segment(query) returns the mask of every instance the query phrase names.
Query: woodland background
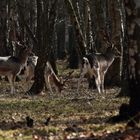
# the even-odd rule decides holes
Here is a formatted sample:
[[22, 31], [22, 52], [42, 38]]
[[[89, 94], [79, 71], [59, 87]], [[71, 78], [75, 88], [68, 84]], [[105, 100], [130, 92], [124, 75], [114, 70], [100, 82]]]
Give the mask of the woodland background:
[[[140, 48], [140, 0], [12, 0], [14, 1], [6, 0], [0, 0], [0, 56], [15, 55], [18, 51], [15, 45], [15, 41], [23, 42], [32, 47], [34, 52], [39, 58], [35, 73], [35, 79], [29, 91], [32, 95], [37, 95], [43, 90], [44, 86], [43, 74], [45, 65], [47, 60], [51, 61], [56, 72], [56, 73], [60, 73], [57, 65], [57, 61], [60, 60], [67, 63], [66, 68], [69, 69], [78, 69], [81, 57], [87, 53], [94, 52], [105, 52], [107, 43], [103, 36], [105, 32], [108, 36], [110, 41], [115, 43], [115, 45], [121, 53], [121, 57], [116, 59], [113, 64], [109, 69], [105, 82], [107, 86], [116, 86], [121, 89], [117, 96], [128, 96], [129, 98], [128, 104], [123, 104], [120, 108], [119, 115], [113, 119], [114, 121], [127, 120], [133, 116], [131, 123], [134, 124], [139, 121], [139, 113], [140, 107], [139, 103], [140, 97], [139, 91], [140, 87], [140, 72], [139, 74], [140, 66], [140, 58], [139, 54]], [[133, 66], [135, 69], [132, 73], [132, 68]], [[136, 77], [132, 76], [134, 71]], [[130, 52], [134, 52], [132, 57]], [[133, 59], [135, 63], [133, 64]]]

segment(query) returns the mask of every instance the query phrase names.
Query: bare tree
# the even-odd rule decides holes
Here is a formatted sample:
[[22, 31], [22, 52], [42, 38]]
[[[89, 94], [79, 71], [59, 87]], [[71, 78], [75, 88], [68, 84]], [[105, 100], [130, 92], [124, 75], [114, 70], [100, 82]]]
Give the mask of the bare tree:
[[70, 19], [72, 23], [74, 26], [73, 25], [77, 39], [78, 47], [77, 46], [77, 51], [79, 55], [79, 58], [83, 55], [85, 54], [86, 48], [87, 47], [86, 44], [83, 33], [82, 32], [78, 18], [76, 14], [76, 12], [74, 8], [73, 4], [71, 0], [65, 0], [65, 3], [67, 7], [70, 17]]
[[57, 4], [57, 0], [51, 1], [53, 0], [46, 1], [41, 0], [37, 0], [37, 35], [36, 33], [37, 39], [37, 43], [35, 47], [37, 48], [37, 54], [39, 58], [38, 59], [37, 65], [35, 69], [35, 75], [34, 82], [30, 90], [29, 89], [29, 94], [38, 94], [43, 91], [44, 85], [44, 71], [46, 64], [47, 61], [50, 53], [50, 51], [52, 48], [52, 39], [54, 31], [54, 27], [56, 15], [56, 9], [55, 11]]
[[8, 31], [9, 25], [9, 21], [8, 17], [9, 13], [9, 5], [10, 7], [9, 2], [8, 0], [5, 1], [1, 1], [0, 4], [0, 31], [1, 29], [0, 38], [0, 51], [1, 49], [0, 53], [1, 52], [0, 54], [3, 55], [8, 55], [9, 40], [9, 32], [8, 34], [9, 29]]
[[[118, 0], [121, 6], [120, 11], [121, 15], [122, 31], [122, 37], [121, 44], [123, 47], [123, 61], [124, 61], [122, 66], [124, 71], [123, 70], [124, 74], [125, 82], [127, 81], [127, 84], [123, 84], [123, 92], [125, 95], [129, 95], [130, 98], [129, 104], [123, 104], [121, 105], [119, 115], [114, 117], [113, 120], [115, 121], [126, 120], [130, 120], [131, 123], [127, 123], [134, 126], [136, 125], [136, 122], [140, 120], [140, 114], [139, 116], [140, 108], [140, 103], [139, 105], [140, 97], [139, 91], [140, 89], [140, 72], [139, 74], [140, 68], [140, 55], [139, 38], [138, 38], [140, 30], [139, 21], [139, 12], [138, 8], [140, 7], [138, 1], [134, 1], [132, 0], [128, 1], [126, 0], [124, 4], [123, 1]], [[125, 46], [126, 36], [126, 30], [124, 29], [127, 29], [128, 33], [128, 37], [129, 39], [127, 40], [128, 46]], [[124, 19], [125, 15], [124, 8], [126, 12], [126, 20]], [[127, 25], [125, 28], [126, 23], [127, 21]]]
[[119, 96], [126, 95], [130, 94], [127, 92], [129, 92], [128, 87], [129, 86], [128, 83], [128, 76], [129, 78], [128, 73], [128, 46], [129, 48], [128, 44], [128, 40], [127, 27], [125, 7], [124, 2], [120, 0], [118, 0], [119, 8], [120, 17], [121, 23], [120, 21], [121, 29], [120, 42], [121, 50], [122, 55], [121, 53], [120, 66], [120, 70], [121, 86], [121, 93], [120, 91]]

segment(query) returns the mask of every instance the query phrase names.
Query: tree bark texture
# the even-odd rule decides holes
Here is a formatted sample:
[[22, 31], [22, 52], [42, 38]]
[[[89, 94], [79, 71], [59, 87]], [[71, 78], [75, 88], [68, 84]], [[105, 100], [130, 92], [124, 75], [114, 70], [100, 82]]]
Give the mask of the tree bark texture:
[[140, 8], [140, 5], [136, 5], [138, 4], [137, 2], [139, 1], [134, 1], [132, 0], [128, 1], [126, 0], [125, 3], [126, 13], [127, 19], [126, 17], [127, 22], [128, 40], [128, 62], [128, 66], [127, 64], [128, 70], [128, 76], [127, 74], [128, 85], [124, 88], [128, 88], [129, 92], [130, 99], [129, 104], [123, 104], [121, 105], [119, 114], [116, 118], [115, 116], [115, 121], [126, 120], [134, 120], [133, 123], [139, 121], [140, 119], [140, 93], [139, 95], [140, 87], [140, 48], [139, 39], [137, 35], [139, 35], [140, 29], [140, 13], [138, 9]]
[[82, 31], [80, 27], [80, 22], [79, 24], [78, 18], [75, 11], [73, 4], [71, 0], [65, 0], [65, 3], [67, 7], [70, 17], [70, 19], [73, 25], [77, 39], [77, 42], [79, 47], [77, 47], [77, 50], [80, 60], [82, 56], [85, 55], [86, 52], [85, 51], [86, 49], [85, 48], [87, 47], [85, 41]]
[[[47, 60], [48, 60], [51, 53], [51, 51], [53, 48], [52, 46], [53, 42], [52, 38], [53, 38], [54, 31], [54, 27], [56, 15], [56, 12], [57, 0], [51, 1], [44, 1], [44, 3], [43, 4], [42, 0], [37, 0], [37, 20], [37, 34], [36, 34], [38, 42], [36, 48], [37, 46], [37, 54], [39, 58], [38, 59], [37, 65], [35, 69], [35, 77], [34, 82], [31, 88], [28, 92], [29, 94], [34, 95], [40, 94], [43, 91], [44, 87], [44, 72]], [[43, 8], [44, 5], [44, 10]]]

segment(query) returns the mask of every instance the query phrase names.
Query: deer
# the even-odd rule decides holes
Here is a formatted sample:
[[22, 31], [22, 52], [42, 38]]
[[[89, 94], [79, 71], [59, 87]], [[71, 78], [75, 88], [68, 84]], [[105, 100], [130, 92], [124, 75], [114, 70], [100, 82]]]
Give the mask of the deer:
[[105, 53], [90, 53], [84, 56], [82, 59], [81, 67], [80, 72], [80, 77], [78, 81], [78, 86], [77, 91], [79, 94], [79, 90], [80, 84], [82, 80], [86, 73], [87, 74], [88, 74], [90, 78], [95, 77], [95, 81], [97, 89], [99, 94], [105, 92], [104, 88], [104, 84], [105, 76], [109, 68], [112, 64], [115, 59], [115, 58], [120, 56], [120, 52], [119, 51], [112, 42], [109, 41], [107, 42], [109, 46], [107, 48]]
[[10, 93], [11, 91], [11, 94], [14, 94], [15, 93], [15, 89], [14, 85], [16, 76], [20, 74], [21, 70], [23, 69], [27, 62], [27, 60], [29, 56], [32, 52], [32, 48], [30, 47], [25, 46], [27, 45], [23, 45], [18, 42], [15, 43], [20, 47], [20, 48], [19, 52], [17, 56], [8, 56], [0, 57], [0, 75], [3, 76], [7, 76], [8, 80], [10, 84], [11, 89]]
[[32, 79], [34, 76], [34, 74], [35, 68], [37, 64], [38, 56], [35, 56], [33, 53], [33, 55], [28, 57], [27, 64], [25, 67], [25, 72], [26, 82], [29, 83]]
[[[44, 75], [45, 82], [47, 86], [48, 87], [50, 92], [52, 93], [50, 94], [53, 94], [52, 85], [56, 88], [54, 89], [59, 92], [60, 94], [63, 89], [64, 85], [64, 84], [63, 80], [56, 75], [49, 61], [46, 62], [46, 63]], [[34, 76], [34, 71], [37, 63], [38, 57], [36, 56], [32, 56], [30, 57], [29, 58], [27, 64], [26, 68], [25, 66], [26, 72], [26, 80], [27, 82], [31, 81], [31, 80]]]
[[58, 78], [58, 77], [55, 73], [49, 61], [47, 61], [45, 69], [45, 75], [44, 73], [45, 82], [49, 89], [52, 95], [53, 93], [51, 84], [52, 85], [54, 85], [56, 92], [57, 90], [60, 94], [63, 89], [65, 84], [65, 82], [60, 78]]

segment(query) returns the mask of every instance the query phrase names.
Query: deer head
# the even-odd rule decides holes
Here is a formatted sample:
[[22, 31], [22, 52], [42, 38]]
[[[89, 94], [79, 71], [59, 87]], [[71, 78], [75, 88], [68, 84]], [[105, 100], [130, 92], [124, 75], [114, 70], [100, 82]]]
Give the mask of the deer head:
[[112, 46], [107, 47], [106, 52], [107, 54], [111, 53], [112, 54], [116, 57], [120, 57], [121, 55], [120, 51], [116, 48], [114, 44], [110, 45]]
[[21, 44], [20, 42], [15, 42], [18, 47], [20, 48], [19, 55], [20, 57], [25, 56], [29, 56], [33, 54], [32, 49], [32, 47], [28, 47], [25, 43]]
[[117, 34], [114, 36], [112, 36], [110, 37], [108, 32], [104, 30], [103, 31], [102, 30], [100, 34], [103, 41], [104, 41], [106, 45], [105, 44], [106, 49], [107, 47], [106, 52], [110, 53], [109, 52], [115, 55], [115, 57], [120, 57], [121, 56], [121, 52], [117, 49], [116, 44], [118, 44], [118, 39], [119, 35]]
[[59, 91], [62, 92], [60, 91], [66, 88], [66, 83], [74, 71], [70, 71], [64, 78], [60, 77], [59, 80], [60, 78], [60, 87]]

